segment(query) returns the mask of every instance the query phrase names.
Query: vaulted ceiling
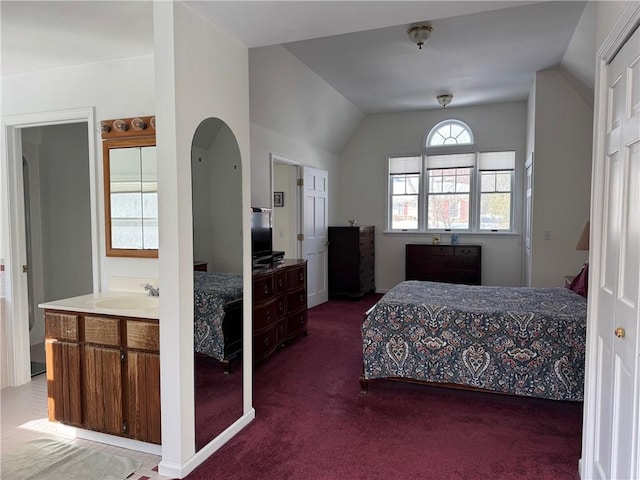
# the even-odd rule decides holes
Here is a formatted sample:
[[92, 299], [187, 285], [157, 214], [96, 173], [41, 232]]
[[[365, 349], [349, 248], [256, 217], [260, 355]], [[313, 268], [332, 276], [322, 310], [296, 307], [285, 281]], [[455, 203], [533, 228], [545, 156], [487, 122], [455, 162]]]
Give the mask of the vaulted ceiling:
[[[586, 2], [426, 1], [188, 1], [189, 5], [250, 48], [280, 44], [364, 112], [371, 113], [430, 108], [439, 108], [434, 96], [452, 92], [456, 106], [526, 99], [535, 71], [560, 66], [587, 91], [593, 88], [594, 54], [592, 45], [576, 45], [575, 30], [583, 22]], [[23, 2], [3, 0], [0, 5], [2, 20], [2, 75], [153, 54], [152, 2], [72, 1]], [[409, 39], [405, 31], [412, 23], [429, 21], [433, 28], [432, 37], [421, 51]]]

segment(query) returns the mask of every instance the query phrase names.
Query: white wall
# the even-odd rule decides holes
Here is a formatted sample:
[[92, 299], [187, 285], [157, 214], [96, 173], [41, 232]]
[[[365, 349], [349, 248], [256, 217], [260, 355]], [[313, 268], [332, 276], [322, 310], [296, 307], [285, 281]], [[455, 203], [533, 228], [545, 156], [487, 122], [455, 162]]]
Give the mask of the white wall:
[[250, 49], [249, 55], [251, 121], [252, 203], [257, 206], [271, 205], [271, 168], [270, 153], [298, 162], [303, 165], [329, 171], [329, 221], [334, 217], [337, 206], [332, 196], [335, 191], [336, 171], [338, 156], [363, 118], [362, 112], [281, 45]]
[[192, 147], [192, 157], [191, 166], [193, 206], [194, 260], [208, 262], [208, 271], [215, 272], [242, 273], [242, 247], [241, 170], [239, 154], [236, 141], [229, 129], [223, 126], [217, 133], [209, 150], [199, 147]]
[[191, 152], [191, 165], [193, 208], [192, 212], [193, 220], [193, 236], [194, 240], [193, 247], [194, 260], [201, 261], [212, 262], [210, 247], [211, 230], [210, 203], [209, 194], [210, 190], [209, 185], [209, 169], [210, 163], [208, 159], [208, 151], [204, 148], [193, 146]]
[[360, 110], [281, 45], [249, 49], [251, 122], [307, 143], [334, 154], [340, 153], [364, 115]]
[[[154, 61], [152, 56], [70, 67], [2, 77], [2, 116], [55, 111], [89, 106], [95, 108], [95, 116], [96, 120], [155, 114]], [[158, 278], [158, 265], [156, 259], [106, 258], [105, 253], [104, 225], [103, 178], [101, 139], [96, 127], [90, 131], [95, 136], [97, 149], [95, 170], [98, 205], [97, 211], [92, 213], [98, 216], [100, 255], [101, 287], [106, 290], [110, 275]]]
[[29, 179], [29, 204], [31, 256], [29, 260], [29, 289], [34, 301], [31, 306], [34, 323], [29, 335], [31, 345], [44, 342], [44, 312], [36, 306], [43, 302], [76, 296], [92, 292], [93, 282], [91, 225], [92, 219], [88, 158], [87, 123], [78, 123], [29, 128], [23, 131], [23, 157], [27, 160]]
[[209, 271], [241, 274], [243, 253], [242, 248], [242, 223], [243, 213], [241, 199], [242, 177], [242, 168], [240, 156], [236, 140], [229, 128], [223, 126], [219, 131], [209, 150], [208, 155], [210, 165], [209, 174], [211, 229], [210, 246], [209, 244], [211, 263], [209, 267]]
[[42, 225], [44, 292], [43, 302], [80, 295], [92, 292], [91, 239], [91, 223], [92, 213], [90, 208], [89, 169], [87, 162], [87, 125], [82, 123], [42, 127], [42, 142], [39, 149], [40, 171], [40, 205]]
[[[563, 286], [563, 276], [577, 274], [587, 257], [587, 252], [574, 250], [586, 222], [589, 218], [590, 206], [590, 193], [593, 110], [556, 69], [537, 72], [535, 84], [535, 143], [532, 243], [532, 261], [531, 270], [532, 286]], [[544, 239], [547, 231], [551, 239]]]
[[[201, 120], [215, 116], [228, 124], [237, 139], [242, 161], [242, 210], [248, 212], [250, 201], [248, 51], [245, 46], [205, 20], [182, 2], [154, 2], [154, 42], [156, 66], [156, 105], [159, 122], [157, 135], [159, 196], [160, 280], [164, 294], [160, 298], [160, 325], [163, 458], [159, 468], [161, 474], [167, 476], [183, 476], [205, 459], [212, 452], [207, 446], [195, 455], [193, 369], [193, 254], [191, 175], [191, 148], [193, 136]], [[243, 413], [252, 418], [251, 365], [249, 350], [245, 348], [242, 374], [244, 384]], [[243, 217], [243, 249], [244, 292], [251, 292], [249, 244], [248, 214]], [[244, 296], [244, 342], [249, 346], [251, 330], [251, 294]]]
[[295, 186], [297, 167], [276, 162], [274, 162], [273, 181], [273, 186], [274, 192], [282, 192], [284, 196], [284, 205], [281, 207], [273, 207], [273, 251], [285, 251], [285, 258], [297, 258], [298, 256], [296, 235], [298, 232], [294, 230], [294, 219], [299, 210], [295, 203], [297, 200], [297, 193], [294, 189], [299, 188]]
[[634, 2], [624, 1], [601, 1], [597, 3], [596, 39], [596, 48], [600, 48], [604, 41], [611, 31], [614, 25], [619, 18], [626, 5]]
[[[515, 149], [517, 166], [516, 177], [517, 193], [521, 192], [522, 178], [526, 148], [526, 121], [527, 109], [525, 101], [483, 106], [440, 109], [414, 112], [373, 115], [367, 116], [340, 157], [338, 195], [338, 214], [332, 223], [345, 226], [348, 219], [356, 219], [359, 225], [376, 225], [376, 262], [375, 271], [376, 287], [378, 291], [386, 291], [404, 279], [405, 244], [431, 242], [431, 236], [398, 233], [388, 234], [383, 233], [386, 223], [386, 154], [419, 153], [429, 131], [440, 121], [451, 118], [462, 120], [472, 129], [478, 147], [482, 149], [503, 148]], [[520, 235], [480, 235], [464, 234], [460, 243], [479, 243], [483, 245], [482, 283], [488, 285], [521, 285], [521, 255], [522, 251]], [[515, 207], [515, 228], [520, 233], [522, 213], [522, 199], [517, 195]], [[444, 235], [442, 240], [445, 244], [448, 240]]]
[[297, 139], [279, 133], [252, 123], [251, 128], [251, 198], [252, 206], [272, 205], [270, 177], [271, 179], [270, 153], [297, 162], [303, 165], [320, 169], [328, 172], [328, 218], [331, 223], [335, 217], [338, 206], [334, 197], [339, 182], [338, 171], [338, 156]]

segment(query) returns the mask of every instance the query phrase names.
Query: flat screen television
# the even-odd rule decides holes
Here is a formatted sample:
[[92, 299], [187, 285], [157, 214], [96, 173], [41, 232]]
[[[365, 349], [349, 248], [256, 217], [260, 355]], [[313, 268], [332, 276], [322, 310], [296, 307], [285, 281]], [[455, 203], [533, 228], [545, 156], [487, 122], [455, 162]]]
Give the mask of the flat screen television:
[[266, 265], [271, 263], [272, 259], [272, 213], [271, 209], [267, 208], [252, 207], [251, 218], [251, 236], [252, 262], [254, 266]]

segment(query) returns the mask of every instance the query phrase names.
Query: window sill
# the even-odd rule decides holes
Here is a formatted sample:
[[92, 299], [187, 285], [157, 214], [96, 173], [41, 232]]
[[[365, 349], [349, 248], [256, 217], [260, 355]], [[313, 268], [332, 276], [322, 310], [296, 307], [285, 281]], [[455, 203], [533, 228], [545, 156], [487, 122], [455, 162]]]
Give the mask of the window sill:
[[493, 232], [472, 232], [466, 231], [462, 232], [454, 231], [430, 231], [426, 232], [422, 231], [412, 231], [384, 230], [382, 235], [415, 236], [431, 237], [434, 235], [440, 235], [442, 244], [443, 237], [447, 238], [453, 234], [457, 234], [459, 238], [470, 237], [520, 237], [520, 232], [514, 232], [501, 231]]

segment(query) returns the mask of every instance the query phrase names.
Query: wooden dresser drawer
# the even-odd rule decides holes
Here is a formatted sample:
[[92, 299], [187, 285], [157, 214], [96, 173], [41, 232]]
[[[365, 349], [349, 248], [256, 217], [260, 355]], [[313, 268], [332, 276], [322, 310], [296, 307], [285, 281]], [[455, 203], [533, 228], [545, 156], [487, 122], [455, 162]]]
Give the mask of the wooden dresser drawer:
[[159, 322], [148, 322], [136, 320], [127, 320], [127, 347], [130, 349], [136, 349], [155, 352], [159, 352]]
[[259, 333], [255, 333], [253, 339], [253, 349], [254, 361], [261, 360], [275, 350], [278, 344], [277, 337], [277, 327], [275, 324], [273, 327]]
[[121, 345], [120, 324], [119, 318], [102, 317], [84, 316], [84, 336], [85, 342], [98, 345], [117, 346]]
[[300, 290], [293, 292], [288, 293], [286, 299], [286, 308], [287, 312], [292, 312], [297, 310], [301, 308], [306, 308], [306, 290], [301, 288]]
[[253, 298], [254, 302], [260, 301], [268, 298], [273, 295], [275, 291], [274, 284], [274, 276], [258, 276], [254, 277], [253, 284]]
[[276, 298], [255, 308], [253, 312], [253, 326], [254, 332], [267, 328], [274, 324], [278, 317], [278, 303]]
[[279, 272], [274, 275], [274, 289], [276, 293], [278, 293], [283, 292], [286, 288], [286, 276], [284, 272]]
[[78, 327], [78, 322], [79, 316], [74, 314], [54, 313], [48, 310], [45, 314], [45, 337], [62, 340], [77, 341], [79, 340]]
[[307, 311], [306, 309], [288, 317], [287, 322], [287, 334], [290, 336], [305, 333], [307, 329]]
[[454, 247], [450, 246], [432, 246], [425, 247], [421, 253], [425, 256], [454, 256]]
[[287, 289], [289, 290], [297, 288], [306, 285], [306, 274], [305, 276], [306, 269], [303, 267], [299, 267], [301, 268], [292, 269], [287, 272]]
[[478, 257], [480, 255], [480, 251], [479, 247], [475, 246], [455, 246], [454, 249], [454, 256], [474, 257]]

